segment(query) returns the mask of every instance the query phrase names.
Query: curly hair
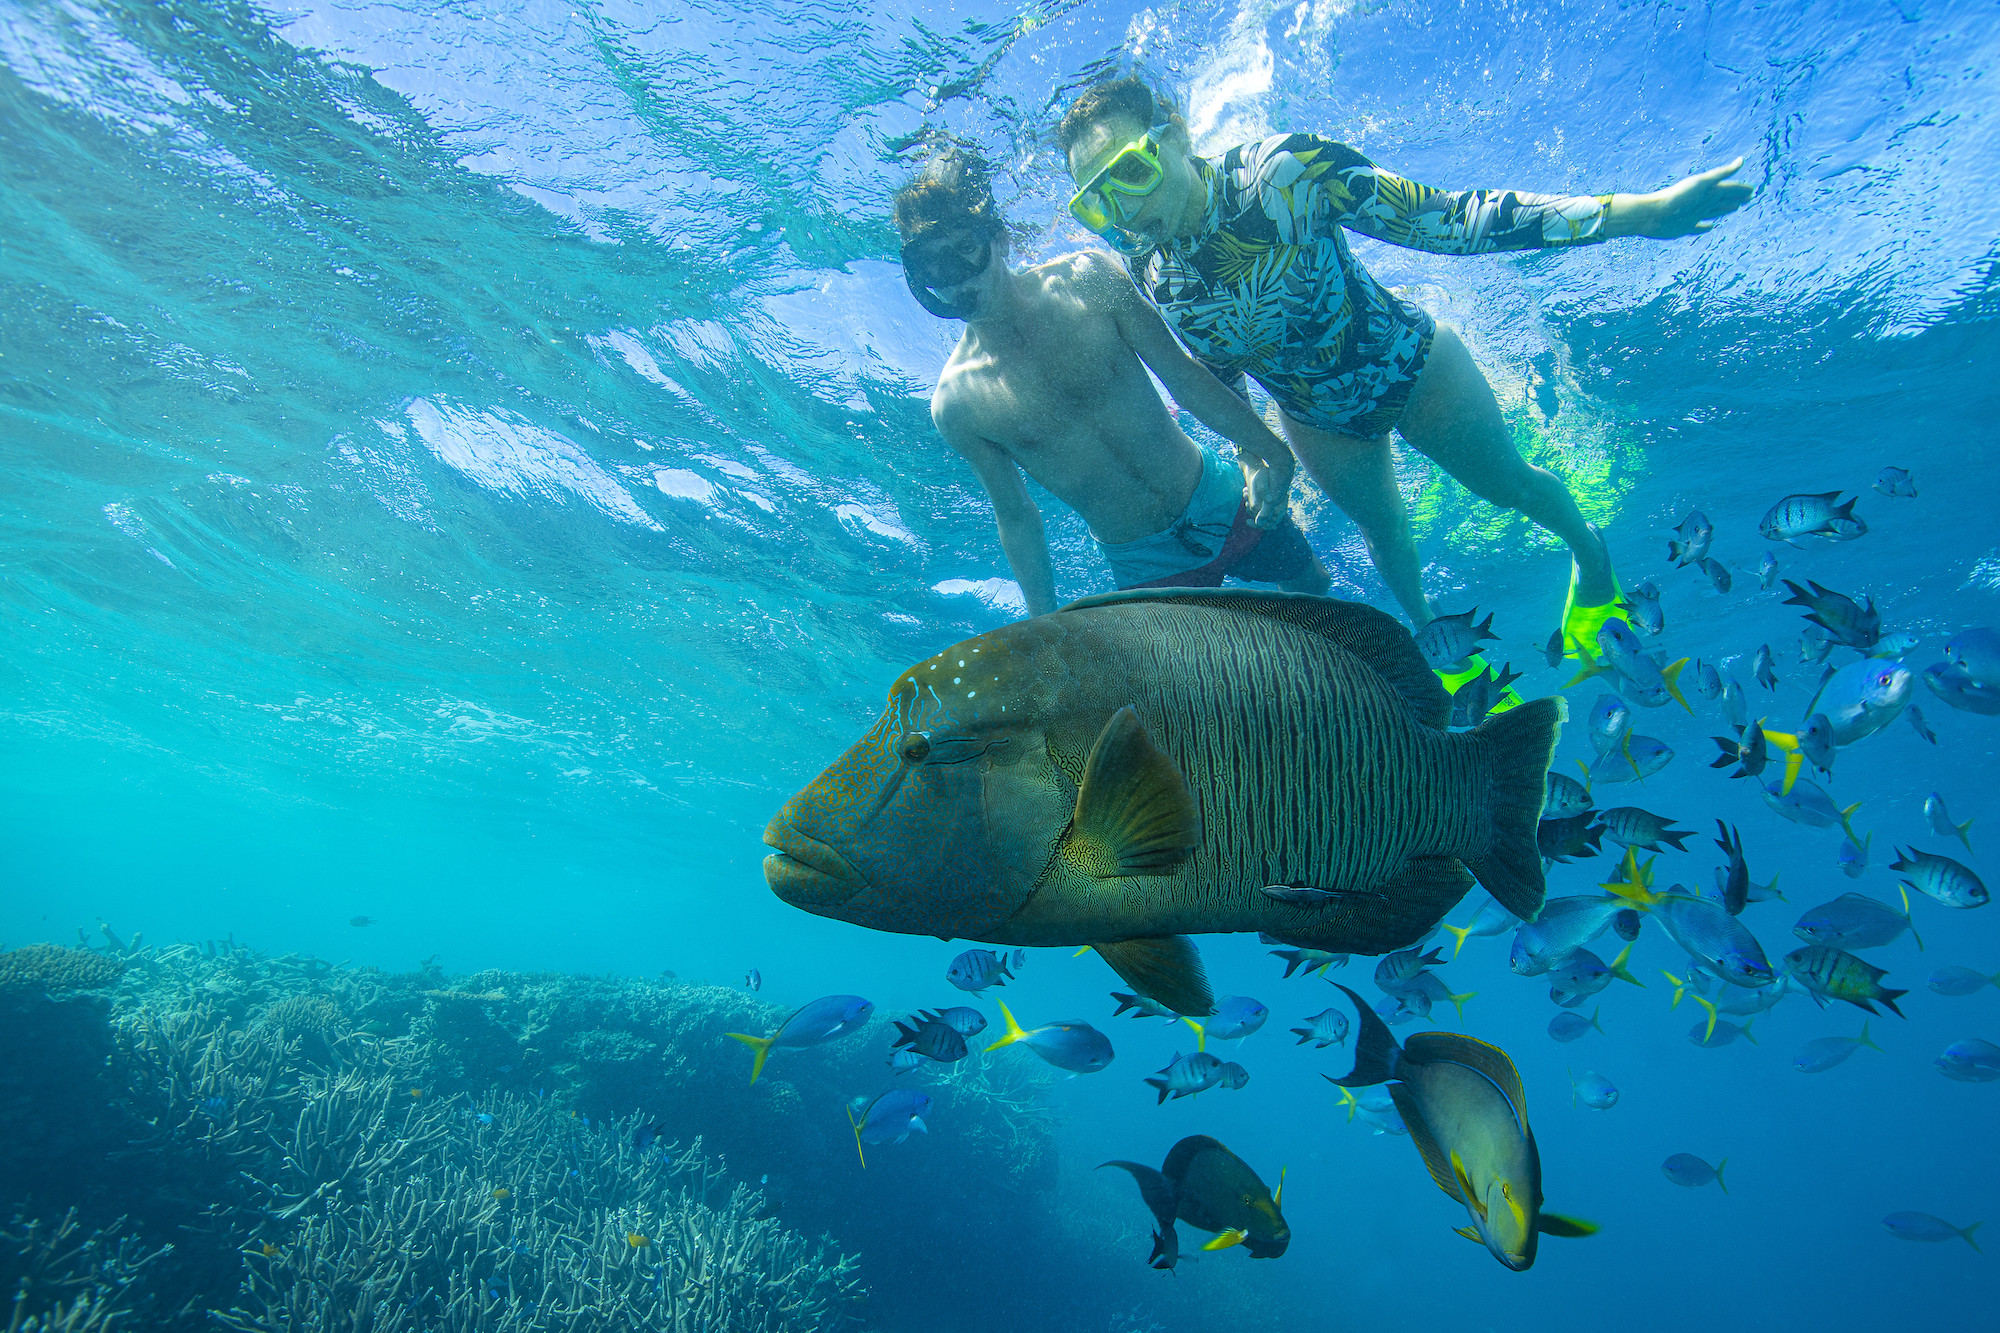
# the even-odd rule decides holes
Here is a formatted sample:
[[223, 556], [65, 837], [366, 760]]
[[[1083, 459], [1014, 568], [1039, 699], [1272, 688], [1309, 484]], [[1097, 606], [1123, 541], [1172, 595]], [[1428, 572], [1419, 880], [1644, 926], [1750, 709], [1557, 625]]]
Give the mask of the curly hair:
[[1005, 230], [990, 188], [990, 168], [973, 152], [953, 147], [930, 161], [916, 177], [893, 196], [893, 221], [904, 245], [940, 229], [970, 227], [989, 235]]
[[1119, 78], [1102, 80], [1089, 86], [1071, 103], [1056, 131], [1058, 145], [1066, 156], [1090, 128], [1106, 120], [1117, 118], [1127, 119], [1142, 127], [1152, 127], [1178, 111], [1172, 102], [1135, 74]]

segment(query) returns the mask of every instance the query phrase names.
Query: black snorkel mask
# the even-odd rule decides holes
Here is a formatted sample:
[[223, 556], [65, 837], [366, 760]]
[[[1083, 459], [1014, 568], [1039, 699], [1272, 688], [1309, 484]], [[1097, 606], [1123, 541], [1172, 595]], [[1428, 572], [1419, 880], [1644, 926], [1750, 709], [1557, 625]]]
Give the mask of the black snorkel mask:
[[998, 232], [985, 230], [977, 257], [969, 260], [953, 249], [933, 243], [929, 235], [909, 241], [902, 247], [901, 258], [906, 282], [916, 300], [930, 313], [940, 318], [964, 320], [976, 312], [976, 304], [946, 300], [937, 289], [956, 287], [984, 273], [990, 266], [992, 259], [991, 239]]

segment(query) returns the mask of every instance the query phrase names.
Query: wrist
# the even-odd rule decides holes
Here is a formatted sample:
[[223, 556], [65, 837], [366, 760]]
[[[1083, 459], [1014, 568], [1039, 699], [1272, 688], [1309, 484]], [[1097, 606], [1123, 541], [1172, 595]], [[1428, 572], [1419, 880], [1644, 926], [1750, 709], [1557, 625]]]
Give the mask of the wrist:
[[1659, 196], [1655, 193], [1640, 194], [1619, 193], [1612, 195], [1605, 222], [1606, 237], [1649, 235], [1659, 211]]

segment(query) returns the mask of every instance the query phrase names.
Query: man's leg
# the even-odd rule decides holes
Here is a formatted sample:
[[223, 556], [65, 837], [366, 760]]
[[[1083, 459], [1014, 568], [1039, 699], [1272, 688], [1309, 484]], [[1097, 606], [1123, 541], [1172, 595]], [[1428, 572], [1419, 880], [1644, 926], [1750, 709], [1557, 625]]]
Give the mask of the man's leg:
[[1358, 526], [1375, 567], [1415, 627], [1422, 628], [1433, 616], [1422, 588], [1421, 567], [1413, 541], [1407, 510], [1396, 481], [1389, 437], [1370, 439], [1333, 433], [1302, 423], [1285, 414], [1281, 420], [1282, 430], [1304, 468], [1328, 496]]
[[1567, 488], [1553, 474], [1524, 460], [1517, 451], [1488, 382], [1457, 334], [1440, 324], [1429, 355], [1397, 427], [1405, 440], [1480, 497], [1500, 507], [1516, 510], [1569, 545], [1578, 570], [1577, 604], [1599, 606], [1615, 597], [1612, 566], [1602, 539], [1584, 518]]
[[1308, 570], [1293, 578], [1279, 582], [1278, 586], [1282, 591], [1324, 596], [1330, 588], [1330, 576], [1323, 563], [1314, 555]]

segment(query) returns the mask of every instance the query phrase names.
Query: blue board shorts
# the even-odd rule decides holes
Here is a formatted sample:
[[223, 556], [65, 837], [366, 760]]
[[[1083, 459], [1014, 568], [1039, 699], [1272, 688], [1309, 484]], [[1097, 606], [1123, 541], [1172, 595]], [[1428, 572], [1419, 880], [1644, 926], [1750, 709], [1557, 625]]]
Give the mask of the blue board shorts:
[[1150, 586], [1221, 586], [1225, 576], [1256, 582], [1284, 582], [1307, 574], [1313, 568], [1314, 554], [1289, 514], [1277, 528], [1262, 532], [1249, 526], [1243, 498], [1243, 474], [1235, 462], [1203, 449], [1203, 470], [1191, 499], [1181, 515], [1162, 531], [1124, 544], [1097, 543], [1121, 589]]

